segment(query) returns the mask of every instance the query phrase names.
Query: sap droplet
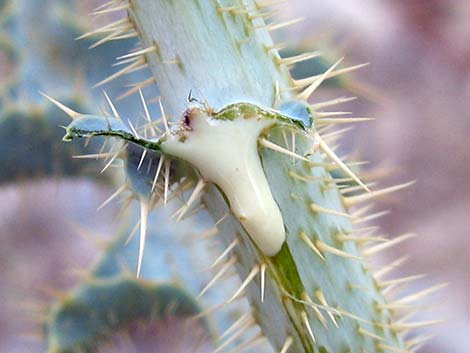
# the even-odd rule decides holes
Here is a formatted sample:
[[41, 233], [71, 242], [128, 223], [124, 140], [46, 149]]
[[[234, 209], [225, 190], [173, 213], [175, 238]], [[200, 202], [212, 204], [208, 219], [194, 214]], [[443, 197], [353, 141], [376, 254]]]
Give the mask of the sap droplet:
[[217, 185], [224, 193], [229, 201], [231, 210], [241, 223], [260, 250], [267, 256], [273, 256], [280, 250], [285, 240], [285, 231], [282, 216], [278, 206], [275, 201], [264, 173], [258, 151], [258, 138], [263, 130], [275, 124], [276, 120], [252, 113], [245, 115], [239, 111], [236, 115], [232, 110], [228, 116], [213, 117], [202, 110], [194, 108], [184, 114], [185, 120], [183, 128], [163, 141], [161, 147], [163, 151], [192, 163], [199, 171], [204, 179]]

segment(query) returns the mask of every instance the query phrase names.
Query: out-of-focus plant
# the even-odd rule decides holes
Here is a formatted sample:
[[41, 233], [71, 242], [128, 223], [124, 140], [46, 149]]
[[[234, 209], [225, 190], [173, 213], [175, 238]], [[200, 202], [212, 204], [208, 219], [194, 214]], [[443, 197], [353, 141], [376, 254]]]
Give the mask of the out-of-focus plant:
[[[133, 39], [125, 40], [89, 51], [95, 40], [74, 40], [89, 28], [89, 21], [78, 15], [83, 10], [80, 2], [55, 0], [51, 1], [3, 1], [0, 5], [0, 25], [2, 29], [0, 39], [2, 82], [0, 89], [0, 136], [2, 140], [0, 151], [0, 185], [27, 183], [46, 178], [67, 178], [88, 177], [95, 181], [99, 166], [96, 161], [103, 157], [102, 142], [98, 140], [65, 145], [61, 142], [65, 120], [58, 111], [42, 98], [39, 91], [46, 91], [58, 97], [74, 109], [98, 109], [105, 95], [92, 95], [85, 88], [97, 83], [112, 72], [111, 60], [134, 45]], [[143, 270], [143, 279], [137, 279], [131, 274], [134, 268], [136, 244], [135, 239], [128, 239], [134, 227], [129, 225], [134, 210], [130, 207], [121, 227], [122, 234], [104, 249], [100, 260], [73, 288], [47, 307], [40, 324], [43, 333], [44, 349], [50, 352], [79, 352], [115, 349], [125, 337], [149, 332], [167, 322], [182, 322], [199, 313], [199, 308], [185, 288], [187, 282], [177, 277], [178, 268], [191, 266], [186, 262], [179, 261], [171, 267], [166, 265], [170, 257], [165, 252], [177, 253], [181, 251], [181, 238], [176, 230], [170, 230], [175, 239], [169, 241], [155, 240], [170, 233], [159, 226], [149, 237], [150, 248], [158, 249], [147, 257]], [[187, 326], [194, 330], [190, 337], [201, 342], [199, 351], [203, 352], [207, 344], [207, 324], [205, 316]], [[104, 173], [99, 174], [99, 180], [111, 184], [120, 179], [123, 173]], [[164, 340], [157, 341], [151, 333], [149, 347], [160, 344], [165, 348]], [[87, 161], [77, 162], [76, 158], [86, 157]], [[136, 115], [130, 106], [126, 112]], [[118, 89], [107, 91], [117, 95]], [[129, 84], [128, 80], [121, 80], [124, 85]], [[53, 256], [65, 256], [59, 252]], [[137, 72], [132, 78], [142, 75]], [[128, 163], [134, 163], [131, 156]], [[54, 291], [64, 291], [61, 287]], [[154, 222], [158, 222], [158, 214]]]

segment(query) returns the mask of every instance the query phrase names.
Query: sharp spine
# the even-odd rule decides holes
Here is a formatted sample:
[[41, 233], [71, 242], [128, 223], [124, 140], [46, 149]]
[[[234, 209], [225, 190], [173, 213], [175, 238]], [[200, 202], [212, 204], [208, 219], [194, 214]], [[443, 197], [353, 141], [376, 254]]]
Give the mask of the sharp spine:
[[[198, 299], [199, 298], [203, 295], [216, 283], [218, 279], [224, 275], [236, 262], [236, 259], [233, 255], [224, 265], [214, 276], [211, 280], [201, 291], [198, 295]], [[229, 301], [228, 300], [227, 304], [231, 302]]]
[[416, 234], [414, 233], [406, 233], [404, 234], [399, 236], [387, 242], [377, 245], [376, 245], [365, 250], [364, 251], [364, 255], [366, 256], [370, 256], [390, 248], [416, 236]]
[[228, 301], [228, 303], [230, 303], [238, 297], [238, 296], [250, 283], [259, 272], [260, 271], [260, 267], [259, 265], [255, 265], [241, 285], [238, 289], [232, 296]]
[[309, 322], [307, 314], [305, 311], [301, 311], [301, 314], [302, 320], [304, 324], [307, 329], [309, 335], [313, 342], [316, 343], [316, 340], [312, 329]]
[[293, 340], [292, 336], [288, 336], [285, 341], [279, 353], [287, 353], [287, 352], [292, 345], [294, 340]]
[[304, 91], [300, 93], [297, 97], [299, 100], [308, 101], [309, 98], [314, 92], [324, 81], [328, 76], [343, 60], [343, 58], [339, 60], [334, 64], [324, 73], [318, 76], [318, 78], [311, 83]]
[[394, 186], [382, 189], [383, 190], [375, 190], [368, 193], [356, 196], [345, 197], [344, 200], [346, 207], [351, 207], [363, 202], [369, 201], [372, 199], [406, 188], [414, 184], [415, 181], [410, 182]]

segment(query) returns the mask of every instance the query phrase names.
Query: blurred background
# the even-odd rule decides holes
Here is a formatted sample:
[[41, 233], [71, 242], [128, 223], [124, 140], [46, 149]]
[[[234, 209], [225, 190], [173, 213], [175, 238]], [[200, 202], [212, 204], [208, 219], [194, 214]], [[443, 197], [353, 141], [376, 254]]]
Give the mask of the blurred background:
[[[470, 243], [468, 239], [470, 208], [470, 142], [470, 2], [465, 0], [291, 0], [282, 6], [282, 18], [304, 17], [304, 21], [274, 35], [277, 42], [287, 42], [293, 51], [319, 49], [332, 61], [344, 55], [349, 64], [371, 64], [338, 83], [328, 85], [314, 100], [346, 94], [360, 97], [346, 107], [357, 116], [374, 116], [376, 121], [358, 126], [348, 134], [342, 145], [344, 152], [356, 152], [385, 176], [382, 185], [418, 180], [415, 185], [377, 205], [377, 209], [386, 209], [392, 212], [379, 221], [385, 233], [392, 236], [411, 231], [420, 235], [388, 254], [391, 260], [406, 253], [410, 256], [402, 274], [429, 274], [417, 287], [448, 281], [448, 286], [436, 295], [433, 303], [424, 308], [424, 318], [443, 318], [446, 322], [430, 329], [437, 336], [420, 350], [424, 353], [468, 353], [470, 346], [470, 262]], [[116, 57], [133, 48], [135, 44], [132, 40], [113, 43], [90, 50], [91, 40], [74, 41], [79, 35], [110, 19], [91, 19], [87, 14], [102, 1], [40, 0], [0, 1], [0, 219], [0, 352], [38, 352], [44, 346], [37, 341], [38, 327], [36, 323], [44, 319], [44, 307], [75, 285], [80, 273], [96, 264], [105, 244], [124, 228], [117, 200], [96, 213], [97, 206], [114, 192], [106, 172], [97, 178], [102, 163], [72, 159], [72, 155], [84, 152], [81, 143], [64, 147], [60, 140], [63, 130], [57, 125], [68, 123], [64, 116], [45, 102], [38, 92], [44, 91], [86, 112], [97, 112], [105, 105], [100, 89], [91, 89], [93, 85], [115, 71], [111, 66]], [[130, 98], [116, 105], [123, 116], [137, 116], [141, 109], [137, 99]], [[151, 352], [186, 352], [180, 343], [157, 336], [161, 345]], [[123, 87], [139, 79], [138, 75], [106, 86], [106, 90], [113, 98], [123, 93]], [[297, 70], [315, 71], [307, 63]], [[115, 351], [126, 351], [122, 343], [116, 343]], [[170, 278], [173, 274], [163, 274], [159, 278]], [[149, 97], [158, 93], [145, 91]]]

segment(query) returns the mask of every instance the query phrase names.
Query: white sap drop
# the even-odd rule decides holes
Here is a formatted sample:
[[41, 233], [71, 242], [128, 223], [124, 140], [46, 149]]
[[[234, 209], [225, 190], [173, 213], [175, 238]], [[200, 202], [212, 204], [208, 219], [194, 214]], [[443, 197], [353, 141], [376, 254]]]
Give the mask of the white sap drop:
[[275, 123], [275, 121], [253, 115], [249, 117], [240, 116], [232, 120], [213, 119], [203, 111], [194, 109], [190, 113], [190, 127], [183, 133], [184, 137], [177, 134], [169, 136], [161, 145], [163, 151], [187, 161], [194, 165], [199, 171], [205, 180], [214, 183], [221, 188], [229, 201], [231, 210], [239, 220], [255, 243], [266, 256], [273, 256], [280, 250], [285, 240], [285, 231], [281, 213], [274, 199], [262, 167], [257, 147], [257, 140], [262, 131]]

